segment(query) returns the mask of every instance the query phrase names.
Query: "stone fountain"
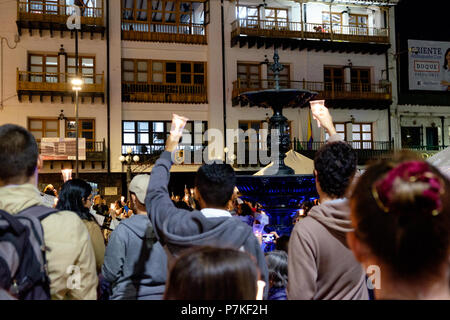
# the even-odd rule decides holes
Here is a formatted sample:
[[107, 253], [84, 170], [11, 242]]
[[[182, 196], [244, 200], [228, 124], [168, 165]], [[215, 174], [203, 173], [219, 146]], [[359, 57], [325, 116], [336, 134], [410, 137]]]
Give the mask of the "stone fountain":
[[[239, 98], [241, 102], [265, 108], [272, 108], [273, 112], [273, 116], [269, 120], [269, 134], [266, 141], [271, 141], [271, 137], [270, 132], [274, 129], [278, 131], [278, 144], [279, 150], [278, 155], [274, 160], [273, 171], [268, 170], [269, 175], [290, 175], [294, 174], [294, 170], [286, 165], [284, 161], [286, 154], [291, 148], [291, 143], [288, 131], [288, 120], [283, 114], [283, 108], [301, 108], [319, 93], [301, 89], [280, 89], [279, 74], [285, 68], [279, 61], [278, 49], [276, 48], [273, 56], [274, 62], [270, 67], [274, 74], [274, 80], [275, 88], [271, 89], [246, 92], [241, 94]], [[268, 148], [270, 152], [274, 151], [269, 142]]]
[[271, 225], [285, 225], [290, 223], [289, 217], [294, 214], [299, 203], [306, 200], [316, 199], [318, 196], [315, 188], [314, 175], [295, 175], [294, 170], [286, 165], [284, 160], [287, 152], [291, 149], [291, 143], [288, 131], [288, 120], [283, 114], [283, 108], [300, 108], [305, 106], [311, 99], [315, 97], [318, 93], [300, 89], [280, 89], [279, 73], [285, 68], [280, 62], [277, 48], [275, 48], [273, 62], [270, 67], [274, 74], [274, 89], [245, 92], [240, 95], [239, 99], [243, 105], [247, 104], [272, 109], [274, 114], [269, 120], [269, 134], [266, 141], [271, 141], [270, 133], [272, 129], [277, 130], [278, 142], [277, 140], [278, 153], [269, 143], [268, 148], [272, 155], [272, 160], [274, 164], [265, 171], [265, 175], [255, 176], [237, 176], [237, 186], [244, 199], [261, 203], [271, 217]]

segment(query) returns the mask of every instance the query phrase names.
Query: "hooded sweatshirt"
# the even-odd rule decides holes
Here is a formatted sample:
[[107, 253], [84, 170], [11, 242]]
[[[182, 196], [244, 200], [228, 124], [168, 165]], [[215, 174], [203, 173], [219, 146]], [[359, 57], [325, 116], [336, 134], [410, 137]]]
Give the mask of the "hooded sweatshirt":
[[[229, 247], [242, 250], [253, 256], [256, 260], [262, 276], [262, 279], [268, 283], [268, 270], [264, 255], [257, 239], [254, 235], [251, 227], [240, 221], [239, 218], [229, 216], [207, 217], [200, 211], [196, 210], [192, 211], [176, 208], [170, 198], [168, 190], [168, 186], [170, 175], [170, 169], [172, 165], [171, 156], [170, 152], [164, 151], [153, 167], [145, 201], [147, 210], [158, 237], [162, 245], [166, 246], [169, 256], [169, 260], [175, 256], [184, 249], [194, 246], [202, 246]], [[266, 284], [265, 291], [265, 297], [267, 297], [268, 287]]]
[[350, 211], [348, 199], [337, 199], [315, 206], [309, 211], [308, 216], [299, 221], [295, 226], [291, 235], [289, 246], [288, 272], [289, 276], [287, 291], [289, 300], [311, 299], [318, 300], [368, 300], [368, 290], [366, 284], [364, 270], [354, 257], [346, 242], [346, 233], [353, 231], [350, 220]]
[[162, 299], [164, 293], [167, 274], [167, 256], [162, 246], [157, 240], [149, 219], [147, 215], [134, 215], [129, 218], [122, 221], [111, 234], [106, 251], [102, 272], [106, 280], [112, 284], [111, 300], [155, 300]]
[[[48, 267], [48, 274], [50, 281], [50, 288], [52, 299], [78, 299], [93, 300], [97, 299], [97, 289], [98, 279], [96, 271], [96, 264], [94, 252], [87, 228], [76, 213], [69, 211], [59, 211], [48, 216], [41, 222], [43, 230], [45, 245], [50, 249], [46, 252], [46, 256]], [[43, 205], [42, 198], [37, 188], [31, 184], [24, 184], [22, 185], [11, 185], [0, 187], [0, 209], [8, 212], [13, 215], [33, 206]]]

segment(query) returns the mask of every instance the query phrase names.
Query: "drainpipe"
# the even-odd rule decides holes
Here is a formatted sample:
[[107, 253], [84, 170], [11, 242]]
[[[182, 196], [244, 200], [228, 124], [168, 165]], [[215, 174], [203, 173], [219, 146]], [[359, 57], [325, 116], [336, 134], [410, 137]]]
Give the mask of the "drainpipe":
[[444, 127], [445, 117], [443, 116], [440, 117], [441, 121], [441, 127], [442, 143], [442, 149], [446, 148], [445, 147], [445, 142], [444, 138], [445, 140]]
[[225, 60], [225, 40], [224, 19], [224, 2], [225, 1], [221, 0], [221, 24], [222, 46], [222, 75], [223, 107], [223, 113], [224, 129], [223, 134], [224, 132], [224, 146], [227, 147], [227, 133], [226, 135], [227, 124], [226, 119], [227, 115], [226, 106], [227, 108], [226, 93], [226, 76], [225, 74], [226, 70], [225, 65], [226, 67]]
[[107, 44], [107, 75], [106, 79], [107, 83], [106, 93], [107, 113], [107, 173], [110, 174], [111, 172], [111, 153], [110, 149], [111, 145], [110, 124], [110, 29], [110, 18], [109, 5], [109, 1], [106, 1], [106, 6], [105, 10], [106, 14], [106, 29], [107, 40], [106, 38]]
[[[392, 137], [391, 118], [391, 104], [389, 104], [388, 109], [388, 127], [390, 146], [391, 146], [392, 141]], [[385, 63], [386, 75], [386, 79], [389, 83], [390, 76], [389, 78], [389, 58], [387, 50], [385, 53]], [[386, 27], [388, 19], [386, 15], [386, 11], [384, 11], [384, 24]]]

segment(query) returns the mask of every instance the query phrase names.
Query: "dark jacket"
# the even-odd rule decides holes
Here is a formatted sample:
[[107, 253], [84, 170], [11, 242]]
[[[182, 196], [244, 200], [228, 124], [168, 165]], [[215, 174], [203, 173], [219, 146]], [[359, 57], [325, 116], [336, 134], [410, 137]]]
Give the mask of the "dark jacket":
[[123, 220], [111, 234], [106, 250], [102, 273], [106, 280], [111, 283], [112, 291], [111, 300], [161, 300], [164, 293], [167, 274], [167, 257], [162, 245], [157, 241], [150, 222], [146, 215], [134, 215], [127, 219]]
[[[152, 170], [149, 185], [145, 202], [149, 216], [161, 244], [166, 246], [171, 255], [175, 256], [182, 250], [194, 246], [205, 245], [221, 247], [230, 247], [243, 250], [255, 257], [263, 278], [268, 284], [268, 271], [266, 261], [257, 238], [253, 235], [252, 228], [233, 217], [221, 217], [207, 218], [199, 210], [189, 211], [182, 209], [176, 208], [170, 198], [168, 190], [168, 185], [170, 177], [170, 169], [172, 165], [171, 156], [170, 152], [165, 151], [156, 162]], [[267, 297], [268, 288], [266, 284], [265, 292]]]

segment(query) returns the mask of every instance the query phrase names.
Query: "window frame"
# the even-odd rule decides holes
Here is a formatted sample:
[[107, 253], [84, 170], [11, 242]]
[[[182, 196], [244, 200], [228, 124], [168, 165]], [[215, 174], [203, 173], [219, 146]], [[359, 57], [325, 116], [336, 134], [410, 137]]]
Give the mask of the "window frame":
[[[28, 52], [28, 65], [27, 69], [30, 74], [30, 82], [47, 83], [60, 83], [59, 79], [60, 67], [59, 58], [57, 53], [48, 53], [32, 52]], [[47, 58], [56, 58], [56, 73], [52, 72], [46, 72], [49, 67], [47, 63]], [[41, 57], [42, 59], [42, 64], [32, 64], [32, 56]], [[32, 67], [35, 67], [38, 66], [42, 68], [42, 72], [31, 71]], [[41, 81], [32, 81], [33, 77], [41, 77]], [[32, 73], [40, 73], [43, 75], [37, 76], [33, 76]], [[49, 77], [53, 78], [57, 81], [47, 81]], [[48, 73], [51, 76], [47, 76]], [[55, 67], [54, 65], [50, 67]]]
[[[324, 66], [323, 69], [324, 91], [344, 91], [345, 81], [345, 70], [343, 66]], [[342, 76], [335, 76], [335, 71], [340, 69]], [[327, 81], [326, 70], [330, 71], [329, 81]], [[342, 80], [340, 81], [335, 81], [337, 80]], [[335, 85], [338, 84], [337, 86]]]
[[[122, 120], [122, 154], [126, 156], [128, 147], [132, 147], [132, 153], [141, 155], [142, 154], [153, 154], [156, 152], [164, 150], [166, 141], [170, 133], [171, 124], [171, 120]], [[208, 122], [203, 120], [189, 120], [186, 125], [188, 127], [190, 126], [192, 130], [190, 131], [191, 141], [190, 145], [193, 150], [201, 145], [195, 143], [195, 136], [199, 134], [199, 133], [195, 131], [195, 123], [201, 122], [202, 126], [202, 148], [207, 146], [207, 140], [203, 138], [204, 134], [208, 129]], [[134, 139], [135, 143], [125, 143], [125, 134], [134, 134]], [[148, 143], [138, 143], [139, 139], [139, 134], [148, 134]], [[164, 137], [163, 142], [159, 143], [153, 142], [155, 134], [162, 134]], [[134, 123], [134, 132], [129, 131], [125, 132], [125, 123]], [[154, 131], [154, 123], [163, 123], [163, 132]], [[148, 123], [148, 131], [139, 131], [139, 123]], [[151, 148], [145, 153], [142, 152], [142, 147]], [[181, 141], [179, 145], [183, 146], [183, 141]]]
[[[95, 151], [96, 134], [95, 119], [96, 118], [79, 118], [78, 121], [78, 128], [79, 138], [84, 138], [83, 136], [83, 132], [92, 132], [92, 139], [89, 139], [85, 138], [86, 140], [86, 151]], [[74, 138], [68, 136], [69, 132], [74, 132], [76, 137], [76, 128], [72, 129], [69, 129], [68, 125], [69, 121], [76, 121], [76, 118], [69, 118], [65, 119], [65, 137], [68, 138]], [[83, 129], [83, 122], [92, 122], [92, 129]], [[92, 142], [92, 146], [90, 149], [88, 146], [88, 142]]]
[[[168, 85], [194, 85], [207, 86], [207, 62], [201, 61], [186, 61], [174, 60], [130, 59], [122, 59], [122, 83], [127, 84]], [[138, 62], [147, 62], [147, 81], [138, 81]], [[131, 69], [125, 69], [125, 61], [132, 61], [133, 65], [134, 81], [125, 81], [125, 72], [131, 72]], [[153, 82], [153, 73], [162, 74], [162, 82]], [[153, 63], [162, 63], [162, 71], [155, 72], [153, 69]], [[176, 63], [176, 71], [167, 71], [167, 63]], [[190, 72], [181, 72], [181, 64], [190, 64]], [[190, 73], [190, 83], [182, 83], [182, 75], [185, 75]], [[175, 76], [176, 82], [167, 82], [167, 74], [174, 74]], [[203, 64], [203, 72], [195, 72], [195, 68], [196, 64]], [[195, 83], [196, 76], [203, 76], [203, 83]]]
[[[42, 138], [59, 138], [60, 136], [60, 124], [58, 118], [48, 118], [32, 117], [28, 117], [27, 121], [27, 125], [28, 131], [34, 135], [33, 132], [39, 131], [42, 132]], [[42, 123], [41, 130], [31, 128], [31, 121], [41, 121]], [[47, 129], [46, 123], [49, 122], [56, 122], [57, 124], [57, 129], [55, 130], [47, 130], [46, 127]], [[54, 137], [50, 137], [46, 136], [45, 132], [56, 132], [58, 136]], [[41, 137], [40, 139], [35, 137], [37, 143], [41, 143]]]
[[[256, 62], [249, 62], [241, 61], [243, 62], [238, 61], [237, 63], [237, 67], [236, 71], [237, 73], [237, 77], [238, 81], [240, 78], [241, 88], [244, 81], [246, 84], [245, 88], [261, 88], [262, 77], [261, 70], [261, 64]], [[250, 86], [251, 81], [256, 81], [250, 78], [251, 75], [257, 75], [258, 77], [258, 81], [259, 85], [257, 86]], [[252, 73], [251, 71], [251, 67], [255, 67], [256, 65], [258, 68], [258, 73]], [[245, 73], [239, 71], [239, 66], [245, 66], [246, 70]], [[240, 75], [245, 75], [245, 79], [241, 79]]]
[[[356, 123], [352, 123], [352, 145], [354, 149], [361, 150], [372, 150], [374, 146], [373, 139], [373, 123], [365, 122], [361, 122]], [[371, 137], [371, 139], [369, 140], [363, 139], [363, 134], [366, 133], [370, 133]], [[357, 140], [353, 140], [353, 136], [355, 133], [360, 135], [361, 139]], [[363, 131], [363, 126], [366, 125], [370, 125], [370, 131]], [[364, 148], [364, 143], [370, 143], [370, 148]], [[359, 126], [359, 130], [357, 131], [354, 130], [354, 126]]]

